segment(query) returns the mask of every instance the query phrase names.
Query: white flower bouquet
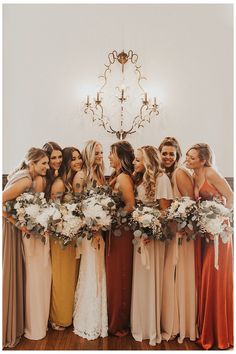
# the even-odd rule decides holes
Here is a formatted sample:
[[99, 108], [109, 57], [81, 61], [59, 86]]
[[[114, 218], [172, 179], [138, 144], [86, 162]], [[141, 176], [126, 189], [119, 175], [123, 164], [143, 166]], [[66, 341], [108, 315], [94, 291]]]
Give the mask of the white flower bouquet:
[[[170, 207], [166, 210], [164, 223], [167, 223], [171, 221], [175, 222], [177, 226], [177, 232], [181, 233], [182, 237], [185, 236], [187, 241], [191, 239], [195, 239], [196, 233], [196, 222], [195, 224], [197, 208], [197, 203], [188, 197], [180, 197], [182, 198], [177, 198], [171, 203]], [[169, 228], [169, 232], [171, 232], [171, 228]]]
[[131, 215], [131, 219], [129, 220], [129, 224], [134, 233], [135, 238], [152, 239], [163, 240], [162, 226], [161, 221], [161, 214], [159, 208], [158, 210], [158, 205], [145, 205], [142, 203], [140, 201]]
[[78, 204], [72, 200], [67, 203], [62, 203], [59, 201], [54, 202], [54, 201], [49, 202], [48, 208], [45, 210], [44, 217], [45, 223], [48, 223], [48, 230], [51, 236], [56, 240], [58, 240], [62, 247], [64, 247], [69, 244], [74, 240], [76, 240], [79, 234], [81, 229], [84, 225], [84, 219]]
[[83, 215], [84, 221], [84, 226], [81, 230], [81, 234], [89, 239], [91, 239], [96, 232], [110, 230], [112, 225], [113, 219], [116, 215], [117, 207], [115, 202], [113, 198], [109, 195], [110, 193], [109, 187], [103, 186], [105, 187], [98, 187], [87, 190], [84, 194], [81, 204], [81, 210]]
[[[31, 235], [42, 235], [42, 241], [45, 241], [44, 234], [47, 230], [47, 223], [41, 222], [40, 215], [41, 211], [47, 208], [47, 202], [44, 196], [44, 192], [40, 193], [25, 192], [18, 197], [14, 201], [10, 201], [6, 202], [4, 206], [4, 210], [11, 215], [16, 219], [16, 226], [25, 227], [29, 230]], [[25, 236], [30, 237], [30, 235], [28, 234]]]
[[196, 220], [199, 233], [205, 238], [207, 242], [214, 239], [219, 236], [222, 240], [223, 244], [229, 242], [232, 232], [231, 222], [232, 220], [232, 210], [227, 208], [217, 200], [216, 199], [212, 200], [198, 201], [198, 208], [196, 216]]

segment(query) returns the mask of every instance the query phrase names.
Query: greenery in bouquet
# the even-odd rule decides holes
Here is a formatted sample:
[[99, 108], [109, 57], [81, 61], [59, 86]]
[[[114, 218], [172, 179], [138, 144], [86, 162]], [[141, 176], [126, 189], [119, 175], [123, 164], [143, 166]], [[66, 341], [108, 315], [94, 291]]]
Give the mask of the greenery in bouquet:
[[[173, 233], [178, 232], [181, 236], [186, 238], [187, 241], [193, 240], [196, 238], [197, 230], [196, 224], [197, 206], [196, 202], [188, 197], [180, 197], [182, 198], [177, 198], [172, 202], [170, 206], [165, 212], [165, 217], [163, 220], [163, 225], [169, 225], [168, 233], [171, 234], [172, 239]], [[180, 244], [183, 238], [179, 238], [179, 242]]]
[[162, 231], [161, 214], [158, 203], [152, 204], [143, 204], [142, 202], [138, 201], [135, 209], [132, 213], [129, 222], [130, 227], [134, 232], [134, 238], [135, 236], [134, 243], [135, 243], [137, 239], [141, 237], [144, 239], [154, 239], [164, 241], [164, 236]]
[[200, 236], [204, 237], [207, 242], [214, 240], [215, 236], [220, 236], [223, 243], [227, 243], [231, 239], [231, 235], [233, 231], [232, 225], [233, 215], [233, 211], [227, 208], [223, 205], [221, 200], [215, 197], [213, 200], [204, 200], [204, 201], [200, 199], [197, 204], [198, 204], [198, 209], [195, 215], [195, 219], [198, 232]]
[[47, 208], [47, 202], [43, 192], [39, 193], [33, 193], [28, 191], [23, 193], [14, 200], [10, 201], [7, 201], [4, 205], [3, 209], [15, 219], [16, 219], [16, 226], [23, 227], [27, 228], [31, 234], [26, 234], [26, 237], [31, 237], [29, 236], [34, 235], [41, 238], [42, 241], [45, 242], [45, 238], [44, 235], [47, 230], [47, 224], [41, 223], [40, 216], [41, 211]]

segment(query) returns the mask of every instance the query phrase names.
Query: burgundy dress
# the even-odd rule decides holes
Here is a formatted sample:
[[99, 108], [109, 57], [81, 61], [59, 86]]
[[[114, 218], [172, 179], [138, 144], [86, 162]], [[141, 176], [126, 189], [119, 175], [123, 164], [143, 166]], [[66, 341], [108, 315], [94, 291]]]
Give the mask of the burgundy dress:
[[132, 275], [133, 253], [133, 246], [132, 242], [133, 236], [133, 232], [129, 230], [127, 231], [122, 228], [121, 231], [121, 236], [115, 236], [112, 231], [109, 236], [107, 234], [106, 243], [106, 272], [107, 294], [108, 316], [108, 329], [109, 333], [118, 336], [124, 336], [128, 334], [130, 329], [131, 292], [132, 288]]
[[[232, 245], [231, 241], [225, 244], [219, 239], [218, 261], [219, 269], [214, 268], [214, 244], [211, 242], [206, 244], [205, 240], [198, 238], [195, 245], [196, 277], [198, 293], [198, 321], [200, 336], [198, 342], [205, 349], [209, 349], [214, 346], [220, 349], [225, 349], [233, 346], [233, 268]], [[205, 181], [199, 192], [199, 196], [204, 200], [210, 200], [219, 193], [216, 189], [205, 180]]]

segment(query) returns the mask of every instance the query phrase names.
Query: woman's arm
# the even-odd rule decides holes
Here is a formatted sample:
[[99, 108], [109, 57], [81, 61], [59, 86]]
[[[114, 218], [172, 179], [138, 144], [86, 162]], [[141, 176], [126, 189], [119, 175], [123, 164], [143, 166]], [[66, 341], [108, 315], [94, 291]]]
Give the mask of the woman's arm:
[[16, 199], [17, 197], [23, 193], [32, 186], [32, 180], [26, 177], [24, 178], [23, 178], [11, 185], [6, 189], [3, 191], [2, 196], [2, 202], [4, 203], [7, 201]]
[[72, 185], [74, 193], [78, 193], [82, 192], [84, 185], [84, 172], [82, 171], [78, 171], [74, 177]]
[[117, 181], [119, 186], [118, 189], [122, 196], [122, 198], [125, 204], [124, 210], [128, 212], [130, 212], [134, 209], [135, 203], [134, 190], [133, 183], [131, 177], [127, 175], [122, 173], [117, 177]]
[[51, 189], [51, 196], [50, 196], [52, 200], [59, 199], [61, 199], [65, 191], [65, 187], [63, 181], [59, 178], [57, 178], [53, 183]]
[[176, 172], [176, 180], [177, 186], [181, 194], [181, 196], [187, 196], [191, 198], [192, 199], [194, 199], [194, 190], [193, 183], [190, 177], [191, 176], [188, 176], [186, 172], [181, 169], [178, 169]]
[[46, 182], [44, 178], [41, 176], [37, 176], [34, 180], [34, 192], [38, 193], [43, 192], [44, 192], [46, 186]]
[[233, 204], [233, 192], [230, 187], [225, 178], [218, 174], [216, 170], [212, 168], [208, 168], [206, 172], [206, 177], [210, 184], [214, 186], [219, 192], [220, 194], [226, 198], [226, 207], [228, 208], [232, 208]]

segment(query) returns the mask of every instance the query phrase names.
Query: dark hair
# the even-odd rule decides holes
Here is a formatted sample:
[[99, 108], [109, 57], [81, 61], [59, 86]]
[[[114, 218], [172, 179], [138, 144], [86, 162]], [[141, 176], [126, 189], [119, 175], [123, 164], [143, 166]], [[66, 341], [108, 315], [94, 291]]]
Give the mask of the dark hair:
[[[122, 172], [131, 176], [131, 178], [134, 171], [133, 159], [134, 161], [134, 151], [130, 143], [126, 141], [120, 141], [111, 145], [111, 151], [115, 153], [119, 159], [121, 163], [121, 168], [119, 172], [120, 173]], [[117, 173], [115, 172], [111, 175], [113, 176]]]
[[63, 180], [65, 184], [66, 189], [69, 191], [73, 190], [72, 189], [72, 185], [73, 179], [76, 173], [75, 171], [72, 171], [70, 166], [72, 159], [73, 152], [78, 152], [78, 153], [81, 157], [82, 158], [80, 151], [77, 148], [73, 147], [67, 147], [62, 150], [63, 161], [62, 166], [63, 176]]
[[[46, 179], [46, 185], [45, 194], [48, 199], [50, 196], [51, 188], [53, 183], [58, 176], [62, 178], [63, 170], [62, 163], [61, 166], [58, 171], [58, 175], [59, 176], [55, 175], [55, 171], [54, 170], [50, 168], [47, 170]], [[56, 150], [61, 152], [62, 154], [62, 149], [57, 143], [53, 142], [48, 142], [44, 144], [42, 149], [46, 152], [48, 157], [49, 157], [49, 161], [50, 163], [50, 158], [53, 151]]]
[[213, 153], [209, 145], [204, 143], [194, 144], [191, 148], [188, 149], [187, 153], [191, 150], [193, 149], [198, 151], [198, 154], [201, 161], [205, 160], [205, 162], [204, 166], [207, 167], [211, 167], [213, 164], [213, 160], [214, 158]]
[[47, 155], [44, 150], [38, 148], [32, 147], [27, 152], [25, 156], [25, 158], [20, 164], [13, 172], [8, 175], [8, 179], [10, 179], [11, 176], [17, 172], [24, 169], [27, 169], [29, 165], [30, 162], [36, 163], [40, 160], [45, 157], [47, 157]]
[[[171, 177], [172, 174], [177, 167], [180, 159], [182, 155], [181, 149], [179, 144], [176, 138], [172, 137], [165, 137], [160, 144], [158, 148], [160, 154], [164, 146], [170, 146], [175, 148], [176, 150], [176, 160], [174, 164], [168, 170], [168, 172], [165, 168], [165, 172]], [[164, 167], [163, 165], [162, 167]]]

